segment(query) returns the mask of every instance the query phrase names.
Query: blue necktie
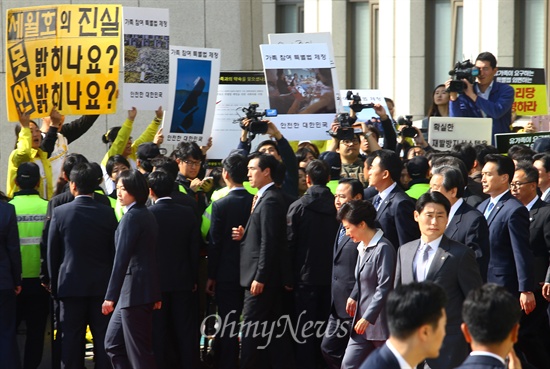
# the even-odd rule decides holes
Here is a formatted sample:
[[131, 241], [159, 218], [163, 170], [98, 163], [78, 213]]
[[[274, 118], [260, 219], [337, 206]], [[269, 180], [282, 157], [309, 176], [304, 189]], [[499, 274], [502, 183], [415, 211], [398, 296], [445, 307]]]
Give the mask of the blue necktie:
[[379, 207], [381, 202], [381, 198], [380, 195], [376, 195], [375, 199], [374, 200], [373, 206], [374, 206], [377, 211]]
[[346, 229], [343, 227], [341, 227], [338, 237], [338, 239], [337, 244], [339, 245], [344, 237], [346, 232]]
[[486, 219], [488, 219], [493, 208], [495, 204], [492, 202], [490, 202], [486, 210], [484, 215]]

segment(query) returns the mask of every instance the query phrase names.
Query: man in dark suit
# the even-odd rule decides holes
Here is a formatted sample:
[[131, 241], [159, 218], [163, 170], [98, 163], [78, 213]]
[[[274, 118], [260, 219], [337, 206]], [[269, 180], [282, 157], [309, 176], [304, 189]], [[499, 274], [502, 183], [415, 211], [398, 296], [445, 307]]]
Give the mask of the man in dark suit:
[[[331, 280], [333, 245], [333, 238], [337, 231], [338, 225], [334, 203], [334, 198], [327, 185], [330, 175], [330, 168], [323, 160], [313, 160], [306, 166], [306, 181], [308, 188], [305, 194], [291, 205], [287, 214], [287, 228], [288, 244], [291, 255], [295, 304], [295, 316], [298, 332], [296, 346], [297, 353], [296, 360], [298, 367], [306, 369], [317, 367], [316, 360], [322, 361], [319, 348], [322, 338], [313, 333], [320, 329], [324, 330], [330, 312]], [[315, 323], [314, 327], [307, 328], [311, 321]]]
[[451, 208], [448, 222], [445, 234], [448, 238], [461, 243], [471, 248], [474, 252], [479, 266], [482, 279], [486, 281], [489, 256], [489, 237], [488, 228], [486, 220], [480, 212], [465, 202], [462, 197], [464, 193], [464, 185], [462, 173], [457, 167], [446, 166], [437, 166], [432, 169], [432, 177], [430, 181], [431, 190], [440, 192], [448, 199], [451, 204]]
[[550, 204], [541, 200], [537, 194], [538, 170], [528, 162], [520, 162], [517, 166], [511, 185], [511, 193], [516, 198], [528, 209], [530, 217], [529, 244], [534, 257], [534, 264], [535, 286], [534, 292], [536, 301], [536, 307], [529, 315], [523, 314], [520, 322], [519, 339], [517, 348], [524, 353], [528, 362], [538, 368], [545, 367], [550, 361], [548, 350], [550, 346], [550, 330], [547, 313], [548, 302], [544, 298], [541, 284], [545, 281], [549, 268], [550, 240]]
[[533, 158], [533, 164], [539, 172], [538, 186], [542, 194], [541, 197], [542, 201], [550, 203], [550, 153], [538, 153]]
[[199, 242], [198, 223], [192, 208], [177, 204], [171, 199], [170, 194], [173, 188], [173, 179], [168, 174], [161, 171], [156, 171], [148, 175], [148, 183], [150, 187], [150, 197], [154, 204], [148, 208], [155, 217], [158, 225], [158, 240], [157, 257], [162, 295], [162, 309], [153, 312], [153, 346], [156, 360], [159, 368], [182, 368], [187, 365], [193, 368], [199, 367], [199, 336], [198, 311], [196, 294], [198, 275], [199, 249]]
[[247, 166], [248, 160], [244, 155], [233, 154], [223, 160], [222, 176], [230, 192], [224, 197], [212, 203], [210, 238], [208, 245], [208, 278], [206, 286], [206, 293], [216, 297], [218, 312], [222, 325], [216, 336], [216, 342], [219, 338], [219, 359], [218, 368], [223, 369], [231, 369], [238, 368], [239, 350], [238, 325], [243, 307], [244, 290], [240, 284], [240, 243], [231, 239], [232, 228], [248, 222], [251, 211], [253, 196], [243, 187], [243, 183], [247, 178]]
[[61, 367], [70, 368], [82, 367], [84, 358], [84, 348], [83, 343], [87, 324], [89, 324], [94, 340], [96, 368], [110, 368], [110, 363], [103, 345], [109, 318], [101, 314], [101, 307], [111, 271], [115, 252], [114, 243], [114, 235], [117, 223], [112, 207], [94, 202], [92, 195], [97, 184], [97, 177], [93, 168], [89, 163], [77, 164], [71, 171], [69, 184], [71, 192], [75, 197], [73, 201], [55, 208], [52, 216], [48, 237], [48, 264], [51, 277], [51, 293], [60, 303], [60, 322], [62, 334], [61, 343]]
[[461, 315], [462, 304], [469, 291], [482, 285], [482, 281], [474, 252], [464, 245], [448, 238], [444, 234], [450, 208], [450, 204], [446, 197], [439, 192], [434, 191], [422, 195], [417, 202], [414, 216], [419, 225], [421, 232], [421, 238], [401, 246], [398, 251], [398, 258], [395, 281], [396, 285], [405, 284], [415, 281], [420, 282], [426, 280], [432, 281], [441, 286], [446, 291], [449, 301], [446, 307], [447, 322], [446, 329], [446, 336], [438, 358], [427, 360], [424, 368], [450, 369], [460, 364], [468, 354], [468, 347], [460, 331]]
[[413, 283], [398, 286], [389, 294], [386, 304], [386, 310], [390, 336], [386, 343], [368, 356], [365, 362], [361, 365], [359, 369], [369, 369], [380, 368], [389, 369], [414, 368], [427, 358], [434, 358], [438, 356], [445, 334], [446, 315], [445, 310], [446, 298], [445, 291], [441, 287], [434, 283], [426, 281], [421, 283]]
[[464, 302], [462, 313], [464, 321], [461, 326], [464, 336], [471, 346], [472, 350], [471, 355], [456, 369], [503, 369], [507, 368], [505, 361], [507, 355], [511, 363], [517, 368], [519, 364], [518, 360], [514, 353], [513, 344], [517, 341], [521, 311], [517, 298], [502, 287], [492, 284], [487, 284], [479, 288], [471, 291]]
[[398, 185], [401, 172], [401, 161], [395, 152], [387, 150], [378, 150], [373, 153], [374, 158], [368, 172], [369, 184], [377, 189], [378, 193], [373, 199], [373, 204], [377, 211], [377, 215], [376, 220], [382, 229], [386, 238], [389, 240], [396, 249], [401, 245], [418, 238], [420, 234], [413, 217], [414, 207], [414, 202]]
[[[358, 242], [354, 242], [350, 237], [346, 235], [346, 230], [340, 224], [333, 246], [332, 278], [331, 289], [331, 308], [326, 330], [321, 345], [321, 350], [324, 358], [330, 369], [340, 369], [351, 330], [352, 317], [346, 311], [346, 302], [352, 291], [355, 284], [355, 270], [358, 254], [357, 248]], [[351, 178], [341, 178], [335, 192], [334, 202], [337, 212], [346, 203], [352, 200], [363, 199], [363, 185], [359, 180]]]
[[[290, 277], [283, 272], [285, 266], [289, 264], [287, 257], [286, 222], [286, 208], [281, 191], [273, 183], [272, 176], [279, 164], [275, 156], [258, 153], [251, 155], [248, 165], [248, 177], [251, 186], [259, 190], [253, 201], [252, 212], [245, 228], [241, 225], [232, 229], [233, 239], [238, 240], [242, 238], [240, 258], [240, 285], [245, 288], [243, 315], [245, 330], [242, 337], [241, 369], [256, 369], [270, 364], [275, 368], [288, 368], [293, 366], [289, 361], [293, 357], [282, 353], [287, 351], [281, 347], [284, 340], [276, 330], [271, 334], [254, 335], [254, 328], [263, 325], [273, 328], [282, 314], [281, 297], [284, 286], [290, 284]], [[268, 354], [270, 358], [261, 358]]]
[[[2, 367], [9, 369], [18, 369], [20, 365], [19, 355], [17, 347], [16, 334], [16, 297], [21, 291], [21, 273], [22, 271], [20, 245], [16, 214], [14, 206], [4, 201], [0, 200], [0, 333], [0, 357], [2, 360]], [[0, 192], [0, 197], [4, 198], [4, 194]]]
[[489, 237], [490, 255], [488, 269], [487, 281], [503, 286], [510, 292], [519, 297], [522, 309], [528, 314], [534, 310], [536, 303], [533, 292], [534, 288], [534, 265], [532, 252], [529, 248], [529, 212], [518, 200], [513, 197], [509, 190], [509, 186], [514, 176], [515, 166], [511, 159], [502, 155], [488, 154], [485, 158], [486, 162], [482, 171], [482, 181], [484, 192], [492, 196], [478, 206], [478, 210], [483, 213], [487, 220], [489, 228]]

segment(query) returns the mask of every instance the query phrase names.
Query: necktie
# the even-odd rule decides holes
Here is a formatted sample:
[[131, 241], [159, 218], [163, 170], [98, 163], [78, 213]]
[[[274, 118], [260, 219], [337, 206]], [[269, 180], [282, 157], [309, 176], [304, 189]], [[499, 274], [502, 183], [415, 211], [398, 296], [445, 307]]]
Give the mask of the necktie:
[[381, 202], [381, 197], [378, 195], [376, 195], [374, 201], [373, 206], [374, 206], [377, 211], [379, 207]]
[[484, 215], [487, 220], [494, 206], [494, 203], [492, 202], [490, 202], [486, 210]]
[[345, 228], [343, 227], [341, 227], [338, 237], [338, 239], [337, 244], [339, 245], [344, 237], [346, 232]]
[[258, 195], [254, 195], [252, 204], [251, 209], [251, 213], [252, 213], [255, 207], [256, 203], [258, 199]]
[[431, 248], [430, 248], [429, 244], [426, 244], [422, 252], [421, 257], [417, 262], [416, 271], [417, 282], [421, 282], [425, 280], [427, 272], [427, 264], [429, 257], [429, 252]]

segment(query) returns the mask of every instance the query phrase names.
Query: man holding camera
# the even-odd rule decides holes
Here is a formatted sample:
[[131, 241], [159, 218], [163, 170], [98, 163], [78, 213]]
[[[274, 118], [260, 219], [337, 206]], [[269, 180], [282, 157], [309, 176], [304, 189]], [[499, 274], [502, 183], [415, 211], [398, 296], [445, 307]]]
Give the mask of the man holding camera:
[[[464, 86], [464, 90], [460, 95], [456, 92], [450, 91], [450, 117], [487, 117], [492, 118], [493, 122], [492, 127], [492, 141], [494, 145], [494, 134], [501, 133], [509, 133], [511, 121], [511, 110], [514, 99], [514, 89], [509, 85], [493, 81], [494, 77], [498, 70], [497, 66], [497, 61], [494, 55], [488, 52], [482, 52], [476, 59], [475, 66], [478, 70], [477, 81], [473, 84], [466, 79], [462, 79]], [[445, 84], [448, 90], [451, 85], [451, 78]]]

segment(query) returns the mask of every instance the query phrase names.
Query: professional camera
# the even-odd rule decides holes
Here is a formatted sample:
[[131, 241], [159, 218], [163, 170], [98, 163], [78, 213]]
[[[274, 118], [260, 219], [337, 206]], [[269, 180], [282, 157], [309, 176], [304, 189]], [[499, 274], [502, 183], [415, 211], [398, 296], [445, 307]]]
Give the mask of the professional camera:
[[449, 86], [448, 92], [454, 92], [461, 93], [464, 91], [465, 85], [462, 80], [465, 79], [469, 81], [472, 85], [475, 82], [476, 78], [479, 74], [479, 69], [472, 64], [469, 59], [462, 62], [457, 62], [453, 70], [449, 71], [449, 75], [454, 77]]
[[412, 115], [406, 115], [405, 117], [401, 116], [398, 119], [398, 123], [399, 125], [403, 125], [407, 126], [405, 128], [401, 130], [401, 135], [404, 137], [408, 137], [413, 138], [417, 136], [417, 131], [413, 126], [412, 119]]
[[349, 113], [341, 113], [337, 115], [337, 120], [340, 126], [337, 128], [336, 132], [332, 131], [328, 131], [329, 135], [340, 140], [353, 140], [355, 137], [355, 129], [351, 126], [355, 123], [356, 119], [355, 117], [350, 117]]
[[364, 109], [370, 108], [374, 108], [374, 104], [372, 103], [366, 104], [362, 104], [361, 102], [361, 98], [358, 93], [354, 95], [352, 91], [351, 90], [347, 92], [346, 99], [354, 102], [348, 106], [356, 113], [360, 112]]
[[243, 107], [241, 111], [246, 113], [246, 118], [250, 120], [249, 124], [246, 127], [243, 123], [244, 117], [240, 119], [240, 127], [244, 130], [246, 130], [252, 134], [265, 134], [268, 128], [267, 126], [267, 122], [261, 120], [264, 116], [269, 117], [277, 117], [277, 109], [267, 109], [264, 111], [256, 111], [260, 104], [254, 103], [250, 103], [248, 107]]

